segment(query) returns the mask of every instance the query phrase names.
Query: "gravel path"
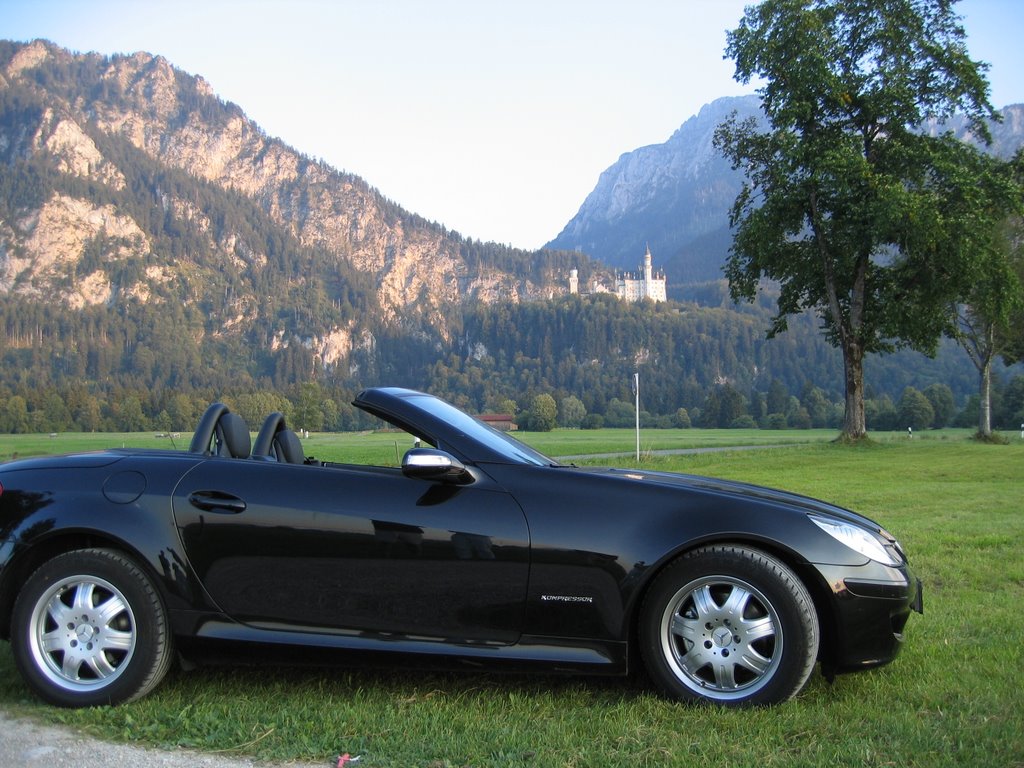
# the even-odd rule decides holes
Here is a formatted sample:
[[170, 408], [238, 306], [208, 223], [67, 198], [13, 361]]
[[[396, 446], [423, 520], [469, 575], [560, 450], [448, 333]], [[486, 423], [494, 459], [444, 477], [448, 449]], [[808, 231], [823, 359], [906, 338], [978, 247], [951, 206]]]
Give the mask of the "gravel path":
[[[258, 762], [248, 758], [233, 758], [186, 750], [164, 750], [104, 742], [75, 733], [71, 729], [38, 724], [26, 719], [13, 717], [0, 711], [0, 768], [82, 768], [86, 766], [114, 766], [121, 768], [269, 768], [285, 765]], [[287, 764], [294, 768], [299, 764]]]
[[[736, 446], [723, 446], [692, 448], [645, 450], [641, 450], [641, 456], [696, 455], [725, 452], [763, 450], [802, 446], [806, 446], [811, 443], [787, 443], [783, 444], [752, 445]], [[620, 452], [572, 455], [552, 457], [559, 461], [586, 460], [600, 460], [635, 456], [635, 451], [624, 452]]]

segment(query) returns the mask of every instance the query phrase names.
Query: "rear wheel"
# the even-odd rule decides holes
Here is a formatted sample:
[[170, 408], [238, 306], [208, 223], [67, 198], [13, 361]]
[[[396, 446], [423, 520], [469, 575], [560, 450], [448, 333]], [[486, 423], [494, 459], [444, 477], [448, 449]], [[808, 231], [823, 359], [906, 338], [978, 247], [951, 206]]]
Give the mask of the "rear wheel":
[[166, 613], [161, 600], [147, 576], [127, 556], [113, 550], [93, 549], [65, 553], [44, 564], [28, 579], [15, 602], [11, 642], [15, 662], [27, 683], [46, 701], [59, 706], [80, 707], [123, 703], [148, 693], [164, 677], [171, 660], [171, 642]]
[[656, 579], [642, 607], [640, 625], [641, 651], [649, 674], [665, 693], [678, 699], [704, 701], [729, 706], [778, 703], [794, 696], [806, 685], [816, 660], [820, 633], [813, 604], [805, 587], [784, 563], [764, 552], [739, 546], [709, 546], [688, 553], [672, 564]]

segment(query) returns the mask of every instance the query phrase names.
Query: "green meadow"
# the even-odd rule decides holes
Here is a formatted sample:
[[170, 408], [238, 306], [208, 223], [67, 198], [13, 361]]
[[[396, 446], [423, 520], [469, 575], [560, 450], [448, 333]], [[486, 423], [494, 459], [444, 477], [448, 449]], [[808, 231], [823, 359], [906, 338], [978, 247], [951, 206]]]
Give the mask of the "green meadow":
[[[635, 767], [640, 766], [945, 766], [1021, 768], [1024, 764], [1024, 442], [1014, 433], [1008, 445], [977, 444], [965, 432], [877, 435], [871, 445], [844, 448], [830, 443], [835, 433], [668, 430], [642, 433], [640, 465], [629, 455], [612, 460], [617, 465], [713, 475], [774, 486], [827, 499], [875, 517], [901, 540], [925, 586], [925, 615], [911, 617], [902, 654], [889, 666], [827, 682], [818, 675], [797, 699], [774, 708], [736, 711], [673, 703], [657, 696], [641, 677], [618, 679], [489, 675], [474, 670], [449, 675], [424, 670], [312, 669], [259, 665], [174, 671], [156, 691], [141, 701], [115, 708], [67, 711], [40, 705], [20, 682], [6, 644], [0, 643], [0, 708], [10, 713], [66, 725], [101, 738], [291, 763], [336, 764], [339, 753], [362, 756], [358, 766], [444, 768], [499, 766]], [[326, 460], [392, 462], [407, 446], [407, 438], [390, 432], [354, 435], [314, 435], [304, 442], [307, 453]], [[111, 445], [170, 447], [167, 439], [148, 435], [0, 437], [0, 458]], [[628, 429], [521, 435], [545, 453], [560, 456], [635, 451], [635, 435]], [[758, 450], [666, 455], [656, 451], [761, 444]], [[174, 442], [187, 447], [187, 434]]]
[[[192, 433], [70, 433], [56, 434], [0, 435], [0, 462], [34, 456], [118, 448], [188, 449]], [[684, 429], [645, 429], [640, 432], [641, 457], [660, 451], [743, 446], [772, 446], [830, 442], [837, 436], [834, 430]], [[394, 463], [410, 445], [410, 439], [403, 433], [387, 431], [365, 431], [350, 433], [312, 433], [302, 438], [305, 454], [323, 460], [356, 463]], [[615, 453], [636, 454], [636, 431], [625, 429], [571, 430], [557, 429], [550, 432], [513, 432], [514, 436], [552, 457]], [[948, 429], [926, 432], [912, 439], [936, 440], [965, 439], [970, 433], [966, 430]], [[875, 442], [907, 441], [906, 433], [886, 433], [871, 434]]]

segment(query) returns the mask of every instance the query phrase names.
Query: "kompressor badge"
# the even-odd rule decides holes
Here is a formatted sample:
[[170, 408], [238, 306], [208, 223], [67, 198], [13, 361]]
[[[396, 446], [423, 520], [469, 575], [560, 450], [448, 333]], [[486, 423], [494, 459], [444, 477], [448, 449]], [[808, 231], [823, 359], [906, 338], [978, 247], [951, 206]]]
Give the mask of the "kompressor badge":
[[594, 598], [590, 596], [564, 595], [541, 595], [541, 601], [546, 602], [577, 603], [594, 603]]

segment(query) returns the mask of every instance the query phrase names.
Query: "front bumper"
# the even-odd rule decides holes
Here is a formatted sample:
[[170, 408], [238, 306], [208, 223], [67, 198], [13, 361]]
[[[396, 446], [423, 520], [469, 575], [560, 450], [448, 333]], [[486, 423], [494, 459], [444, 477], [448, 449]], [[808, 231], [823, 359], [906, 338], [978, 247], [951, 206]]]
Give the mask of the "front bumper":
[[822, 661], [827, 670], [826, 674], [851, 671], [883, 665], [893, 660], [902, 648], [905, 627], [912, 613], [923, 613], [923, 584], [905, 567], [893, 568], [871, 563], [859, 568], [836, 566], [816, 566], [831, 590], [832, 628], [823, 651]]

